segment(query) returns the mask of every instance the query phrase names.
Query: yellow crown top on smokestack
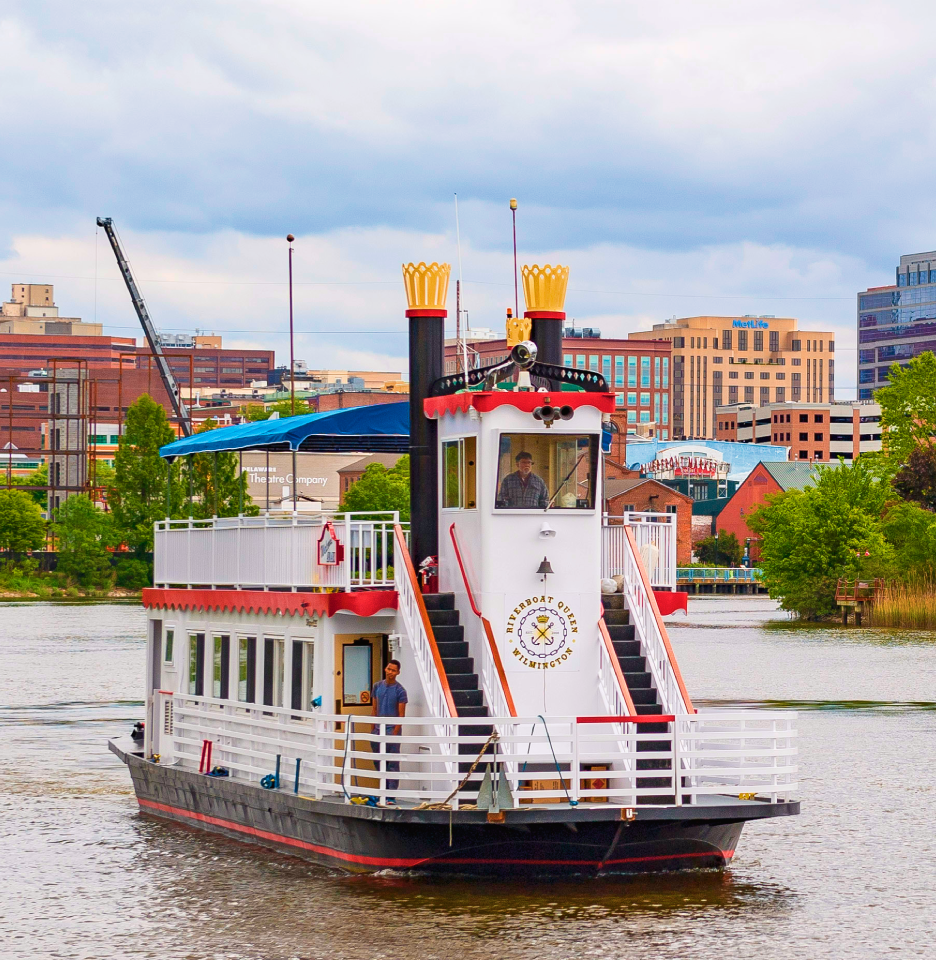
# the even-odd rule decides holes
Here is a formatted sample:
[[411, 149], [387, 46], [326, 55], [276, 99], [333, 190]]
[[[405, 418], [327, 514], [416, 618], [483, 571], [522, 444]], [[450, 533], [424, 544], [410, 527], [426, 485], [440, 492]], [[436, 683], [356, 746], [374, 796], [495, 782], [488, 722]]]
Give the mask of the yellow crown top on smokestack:
[[552, 266], [548, 264], [542, 267], [535, 265], [524, 265], [521, 270], [525, 302], [527, 311], [540, 311], [563, 312], [570, 267], [558, 265]]
[[408, 309], [429, 309], [434, 308], [445, 309], [451, 266], [447, 263], [430, 263], [421, 262], [417, 264], [411, 263], [402, 265], [403, 275], [406, 292]]

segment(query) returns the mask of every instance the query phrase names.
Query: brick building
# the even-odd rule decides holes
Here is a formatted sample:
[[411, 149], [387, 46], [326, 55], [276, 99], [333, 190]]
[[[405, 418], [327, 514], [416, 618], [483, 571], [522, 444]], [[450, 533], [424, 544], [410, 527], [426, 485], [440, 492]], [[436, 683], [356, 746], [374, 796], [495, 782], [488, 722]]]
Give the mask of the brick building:
[[816, 471], [814, 464], [805, 462], [760, 462], [741, 484], [718, 515], [716, 521], [717, 533], [728, 532], [735, 535], [742, 546], [749, 541], [751, 563], [756, 563], [759, 558], [759, 540], [747, 525], [747, 518], [763, 503], [768, 495], [779, 493], [792, 489], [802, 490], [815, 484]]
[[637, 478], [605, 479], [603, 494], [606, 512], [610, 517], [621, 516], [627, 512], [652, 512], [677, 514], [677, 564], [683, 565], [691, 562], [693, 540], [692, 535], [692, 498], [653, 479]]
[[881, 451], [880, 405], [869, 401], [853, 401], [821, 404], [805, 403], [777, 403], [759, 407], [743, 404], [716, 407], [717, 439], [760, 444], [780, 444], [790, 446], [790, 460], [825, 462], [842, 458], [850, 462], [862, 453]]
[[408, 393], [369, 391], [348, 391], [342, 392], [322, 393], [310, 398], [308, 402], [311, 409], [315, 412], [323, 412], [350, 407], [355, 407], [389, 403], [407, 402], [408, 398]]

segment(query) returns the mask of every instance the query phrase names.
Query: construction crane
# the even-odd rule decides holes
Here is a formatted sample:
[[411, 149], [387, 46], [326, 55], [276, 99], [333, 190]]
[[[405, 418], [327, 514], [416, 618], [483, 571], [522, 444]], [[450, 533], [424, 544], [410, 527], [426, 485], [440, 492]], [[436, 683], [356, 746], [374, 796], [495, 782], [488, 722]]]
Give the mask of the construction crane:
[[181, 396], [181, 392], [162, 349], [154, 326], [150, 318], [143, 298], [133, 277], [129, 263], [121, 247], [115, 231], [112, 218], [98, 217], [96, 221], [98, 226], [103, 228], [109, 240], [119, 267], [152, 353], [155, 357], [160, 376], [184, 435], [187, 437], [192, 435], [191, 416]]

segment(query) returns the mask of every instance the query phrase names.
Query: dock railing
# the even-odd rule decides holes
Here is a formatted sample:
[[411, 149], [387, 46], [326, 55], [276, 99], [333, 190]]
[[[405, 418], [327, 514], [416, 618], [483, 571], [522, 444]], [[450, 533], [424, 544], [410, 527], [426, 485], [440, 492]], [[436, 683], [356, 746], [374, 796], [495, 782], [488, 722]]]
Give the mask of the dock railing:
[[605, 514], [603, 518], [601, 577], [608, 578], [624, 574], [625, 529], [630, 528], [649, 575], [652, 589], [675, 590], [677, 585], [677, 514], [665, 513], [628, 511], [618, 516]]
[[[393, 589], [396, 552], [393, 527], [399, 523], [399, 514], [390, 511], [309, 516], [300, 514], [277, 516], [269, 515], [156, 521], [154, 535], [154, 586], [165, 587], [176, 585], [185, 587], [299, 589], [311, 591], [370, 589]], [[336, 564], [320, 563], [319, 542], [327, 522], [331, 523], [344, 555]]]
[[[407, 717], [396, 719], [403, 733], [392, 737], [369, 716], [336, 715], [159, 692], [153, 707], [157, 725], [153, 747], [161, 762], [197, 772], [211, 743], [211, 767], [221, 766], [236, 780], [255, 782], [279, 771], [279, 789], [323, 799], [349, 802], [354, 797], [394, 798], [403, 805], [449, 802], [454, 809], [478, 802], [478, 788], [488, 766], [509, 785], [514, 804], [608, 804], [624, 807], [794, 799], [797, 787], [796, 713], [783, 711], [732, 710], [681, 716], [535, 717], [497, 717], [486, 720], [499, 731], [496, 741], [477, 733], [477, 718]], [[637, 760], [659, 760], [652, 771], [653, 786], [637, 785], [649, 772], [637, 769]], [[641, 732], [645, 723], [667, 724], [668, 732]], [[480, 755], [482, 760], [473, 774], [462, 772]], [[399, 771], [386, 770], [386, 759], [399, 762]], [[401, 753], [387, 754], [388, 743], [399, 745]], [[661, 777], [669, 777], [669, 787], [658, 785]], [[450, 762], [458, 754], [463, 764]]]
[[703, 583], [707, 584], [718, 583], [759, 583], [761, 574], [760, 569], [717, 567], [683, 567], [677, 569], [677, 583], [682, 584]]

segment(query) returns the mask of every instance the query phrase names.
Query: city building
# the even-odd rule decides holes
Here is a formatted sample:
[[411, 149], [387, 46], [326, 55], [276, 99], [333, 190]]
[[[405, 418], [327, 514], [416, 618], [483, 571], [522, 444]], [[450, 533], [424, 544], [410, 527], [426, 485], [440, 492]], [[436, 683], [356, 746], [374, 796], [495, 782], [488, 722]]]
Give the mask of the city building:
[[839, 457], [851, 462], [862, 453], [879, 451], [881, 447], [880, 405], [868, 400], [830, 403], [775, 403], [757, 407], [747, 404], [717, 407], [717, 439], [746, 443], [784, 445], [789, 447], [791, 460], [824, 462], [837, 461]]
[[0, 334], [46, 335], [67, 336], [77, 335], [88, 336], [101, 336], [102, 324], [84, 322], [80, 318], [60, 317], [58, 308], [54, 301], [54, 289], [52, 284], [35, 284], [17, 283], [12, 285], [11, 299], [0, 306]]
[[858, 395], [860, 400], [871, 400], [875, 390], [889, 383], [888, 372], [894, 362], [906, 366], [912, 358], [925, 351], [936, 351], [936, 251], [901, 256], [894, 285], [870, 288], [857, 294], [858, 332]]
[[716, 408], [724, 404], [747, 403], [762, 405], [787, 401], [825, 402], [834, 399], [834, 334], [827, 331], [799, 331], [797, 319], [768, 316], [723, 317], [695, 316], [655, 324], [651, 330], [631, 333], [628, 340], [648, 342], [666, 340], [672, 344], [672, 436], [680, 438], [713, 438], [717, 437]]
[[[601, 373], [616, 396], [616, 412], [614, 416], [621, 435], [638, 434], [666, 439], [672, 436], [670, 399], [671, 393], [671, 343], [664, 339], [648, 339], [637, 345], [632, 340], [603, 338], [595, 328], [575, 329], [567, 327], [563, 340], [563, 362], [565, 366]], [[506, 338], [477, 340], [470, 344], [469, 363], [478, 366], [506, 359], [509, 354]], [[447, 340], [445, 350], [445, 373], [454, 373], [460, 369], [462, 361], [453, 340]], [[587, 333], [599, 336], [583, 336]]]
[[764, 501], [767, 495], [794, 489], [802, 490], [815, 484], [817, 464], [797, 462], [761, 462], [749, 474], [716, 518], [717, 533], [733, 533], [745, 548], [750, 564], [756, 564], [760, 556], [759, 537], [747, 526], [747, 520]]
[[676, 513], [677, 535], [677, 564], [684, 565], [691, 562], [693, 540], [692, 535], [692, 515], [693, 501], [689, 496], [653, 479], [639, 478], [605, 479], [603, 493], [606, 513], [610, 518], [632, 512]]

